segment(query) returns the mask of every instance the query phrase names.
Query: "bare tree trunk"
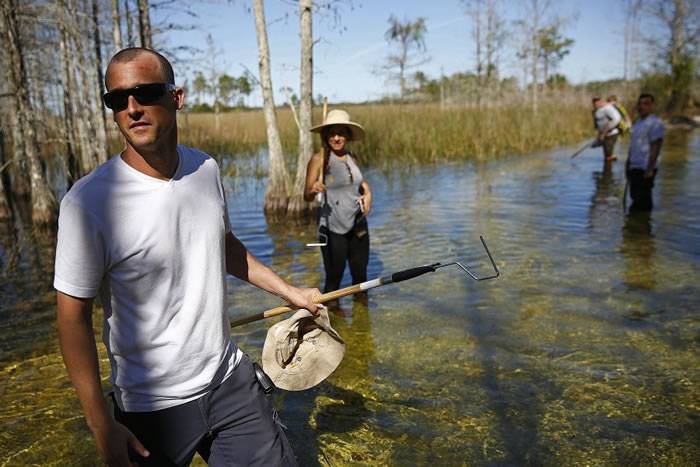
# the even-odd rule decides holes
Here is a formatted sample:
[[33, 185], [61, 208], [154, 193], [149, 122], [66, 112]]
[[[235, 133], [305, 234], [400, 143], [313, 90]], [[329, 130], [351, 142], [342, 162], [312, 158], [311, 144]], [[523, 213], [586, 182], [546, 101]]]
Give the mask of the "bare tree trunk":
[[74, 133], [75, 149], [79, 167], [76, 174], [78, 177], [87, 174], [96, 165], [92, 158], [92, 153], [90, 120], [84, 95], [87, 85], [81, 71], [84, 67], [80, 64], [84, 61], [82, 54], [80, 27], [77, 20], [78, 16], [76, 0], [61, 0], [66, 36], [65, 40], [66, 46], [66, 54], [63, 58], [67, 64], [67, 71], [70, 77], [66, 80], [72, 84], [67, 91], [70, 102], [71, 114], [66, 116], [72, 121], [71, 125]]
[[496, 72], [496, 60], [495, 56], [501, 39], [501, 25], [496, 8], [496, 0], [487, 0], [487, 7], [486, 14], [487, 20], [486, 45], [486, 76], [489, 81], [493, 78]]
[[134, 18], [132, 14], [131, 15], [131, 10], [129, 4], [129, 0], [124, 0], [124, 7], [125, 21], [127, 29], [127, 47], [135, 47], [134, 30]]
[[263, 110], [265, 118], [269, 153], [269, 179], [265, 197], [264, 208], [266, 212], [285, 212], [287, 207], [289, 186], [288, 175], [284, 159], [278, 128], [274, 102], [270, 69], [270, 57], [264, 10], [263, 0], [253, 0], [253, 5], [255, 16], [256, 32], [259, 55], [260, 82], [263, 96]]
[[483, 71], [482, 48], [483, 37], [482, 30], [482, 0], [474, 0], [472, 15], [474, 24], [474, 35], [476, 58], [476, 68], [477, 88], [476, 92], [477, 106], [481, 110], [482, 102], [481, 95], [483, 84]]
[[12, 212], [9, 199], [10, 190], [9, 179], [6, 170], [8, 162], [5, 157], [4, 134], [1, 127], [0, 130], [0, 222], [5, 222], [12, 219]]
[[299, 130], [299, 152], [297, 164], [296, 178], [287, 210], [288, 213], [299, 214], [313, 209], [314, 204], [305, 202], [303, 197], [306, 178], [306, 169], [313, 152], [313, 141], [310, 129], [312, 125], [313, 85], [313, 51], [312, 16], [313, 0], [299, 0], [300, 16], [301, 57], [300, 76]]
[[112, 10], [113, 32], [113, 37], [114, 41], [115, 51], [119, 51], [122, 47], [121, 22], [121, 17], [119, 9], [119, 0], [112, 0]]
[[[10, 122], [12, 138], [13, 161], [8, 168], [11, 180], [11, 192], [12, 196], [18, 199], [29, 199], [31, 196], [31, 187], [29, 175], [28, 164], [26, 160], [23, 156], [24, 152], [24, 138], [20, 128], [19, 117], [15, 110], [13, 104], [13, 108], [10, 113]], [[11, 76], [12, 66], [7, 66], [7, 81], [11, 83]]]
[[148, 0], [138, 0], [139, 24], [139, 30], [140, 36], [141, 46], [151, 49], [152, 47], [152, 34], [150, 20], [149, 8], [149, 4]]
[[215, 131], [218, 137], [220, 134], [220, 104], [215, 94], [214, 98], [214, 102], [215, 122]]
[[[31, 195], [31, 190], [26, 161], [24, 158], [17, 159], [13, 156], [8, 156], [8, 160], [3, 175], [9, 182], [5, 188], [9, 187], [8, 198], [25, 199], [29, 199]], [[13, 103], [3, 109], [7, 118], [6, 123], [11, 135], [12, 147], [11, 154], [23, 154], [23, 142], [19, 127], [18, 118], [14, 108], [14, 92], [3, 93], [2, 98], [6, 98]], [[12, 58], [7, 47], [0, 47], [0, 69], [4, 72], [2, 78], [5, 83], [12, 83]], [[7, 34], [5, 30], [5, 21], [0, 17], [0, 38], [2, 38], [3, 44]], [[3, 87], [3, 91], [8, 89]]]
[[[87, 17], [83, 14], [83, 21], [79, 21], [76, 25], [76, 29], [77, 33], [74, 37], [76, 48], [76, 53], [79, 61], [76, 63], [80, 78], [80, 84], [79, 88], [81, 92], [80, 103], [73, 108], [80, 109], [81, 113], [86, 125], [86, 139], [81, 143], [82, 168], [82, 172], [86, 174], [93, 170], [99, 164], [100, 156], [100, 151], [98, 146], [95, 142], [98, 133], [96, 128], [97, 122], [97, 116], [95, 113], [90, 91], [92, 87], [91, 74], [87, 68], [89, 61], [83, 42], [82, 37], [89, 29], [87, 26]], [[82, 1], [83, 12], [86, 12], [86, 2]], [[73, 8], [77, 8], [74, 0], [72, 0]], [[79, 18], [76, 14], [75, 18]]]
[[98, 9], [98, 0], [92, 0], [92, 20], [95, 55], [95, 66], [94, 70], [95, 78], [95, 90], [97, 95], [93, 101], [93, 106], [98, 108], [96, 122], [96, 133], [97, 161], [99, 165], [108, 159], [107, 151], [106, 111], [102, 102], [101, 97], [104, 92], [104, 82], [102, 68], [102, 58]]
[[[15, 157], [21, 159], [23, 155], [28, 161], [32, 199], [32, 222], [38, 226], [46, 226], [54, 224], [57, 218], [57, 204], [52, 192], [49, 188], [43, 173], [40, 160], [39, 147], [34, 128], [33, 112], [28, 94], [27, 80], [17, 20], [17, 13], [18, 7], [15, 0], [2, 0], [0, 4], [0, 12], [5, 34], [5, 42], [10, 58], [10, 84], [14, 90], [16, 110], [19, 123], [19, 132], [22, 138], [22, 144], [15, 144]], [[18, 151], [23, 149], [24, 155]]]
[[691, 59], [687, 54], [685, 50], [686, 38], [684, 21], [687, 13], [685, 0], [673, 0], [674, 7], [670, 23], [671, 40], [669, 54], [669, 62], [671, 69], [671, 93], [666, 111], [673, 114], [683, 112], [687, 106], [690, 98], [690, 89], [692, 82], [694, 72], [693, 67], [688, 64]]
[[76, 146], [76, 131], [74, 121], [74, 111], [71, 99], [71, 95], [75, 92], [75, 85], [70, 73], [69, 64], [68, 38], [63, 22], [59, 22], [60, 42], [60, 47], [62, 58], [62, 73], [64, 128], [66, 143], [66, 153], [64, 161], [64, 168], [66, 173], [68, 189], [82, 176], [75, 152]]
[[539, 90], [539, 72], [538, 68], [539, 60], [539, 34], [540, 24], [544, 13], [549, 4], [544, 0], [542, 4], [539, 0], [530, 0], [531, 12], [530, 10], [531, 19], [529, 35], [530, 49], [531, 57], [530, 69], [532, 84], [531, 82], [531, 89], [532, 109], [535, 114], [538, 110]]
[[402, 53], [401, 60], [399, 64], [399, 69], [400, 69], [399, 73], [400, 91], [400, 100], [403, 101], [405, 96], [406, 85], [405, 74], [405, 68], [407, 60], [408, 46], [405, 42], [402, 46]]

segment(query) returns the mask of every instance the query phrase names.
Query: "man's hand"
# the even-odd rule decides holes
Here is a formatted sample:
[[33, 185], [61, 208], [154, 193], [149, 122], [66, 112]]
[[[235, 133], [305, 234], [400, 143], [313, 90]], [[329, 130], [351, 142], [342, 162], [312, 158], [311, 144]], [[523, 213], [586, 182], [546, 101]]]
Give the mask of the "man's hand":
[[113, 420], [111, 420], [105, 428], [95, 431], [95, 436], [98, 452], [105, 465], [111, 467], [134, 466], [138, 466], [138, 463], [131, 462], [128, 455], [129, 447], [142, 457], [148, 457], [150, 454], [137, 438], [123, 425]]
[[283, 297], [287, 302], [295, 307], [307, 309], [314, 315], [318, 314], [321, 307], [322, 306], [314, 301], [321, 296], [321, 292], [316, 288], [298, 288], [290, 285], [284, 297]]
[[645, 179], [648, 179], [653, 177], [654, 173], [654, 169], [647, 169], [644, 174]]

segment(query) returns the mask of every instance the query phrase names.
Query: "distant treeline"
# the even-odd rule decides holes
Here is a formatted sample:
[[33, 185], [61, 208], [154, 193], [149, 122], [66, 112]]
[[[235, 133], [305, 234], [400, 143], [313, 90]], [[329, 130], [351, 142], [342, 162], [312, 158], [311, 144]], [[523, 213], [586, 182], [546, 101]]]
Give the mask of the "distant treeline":
[[[287, 6], [298, 10], [301, 43], [299, 92], [286, 82], [273, 87], [270, 78], [270, 55], [266, 36], [263, 0], [249, 0], [258, 40], [259, 74], [232, 75], [222, 67], [220, 47], [209, 36], [204, 57], [195, 60], [188, 45], [169, 44], [178, 31], [194, 26], [169, 22], [169, 12], [174, 8], [191, 18], [197, 17], [189, 2], [136, 0], [0, 0], [0, 148], [0, 221], [14, 218], [17, 205], [24, 203], [34, 225], [54, 225], [58, 206], [56, 194], [108, 158], [118, 138], [101, 101], [106, 63], [112, 52], [126, 46], [156, 47], [176, 62], [176, 69], [193, 71], [179, 75], [194, 80], [182, 82], [192, 98], [185, 114], [184, 139], [210, 147], [221, 143], [221, 153], [237, 153], [236, 147], [261, 147], [266, 125], [269, 166], [289, 181], [278, 185], [279, 198], [299, 196], [305, 164], [313, 148], [310, 139], [313, 63], [312, 13], [337, 15], [344, 4], [335, 0], [301, 0]], [[540, 0], [458, 0], [469, 19], [474, 67], [449, 76], [429, 76], [419, 70], [429, 57], [425, 38], [430, 32], [426, 18], [400, 20], [391, 14], [385, 34], [388, 54], [384, 71], [399, 93], [386, 92], [385, 106], [357, 107], [357, 118], [368, 126], [368, 139], [357, 147], [374, 160], [390, 160], [389, 153], [401, 160], [418, 162], [526, 151], [576, 140], [582, 131], [591, 93], [615, 92], [629, 101], [641, 90], [657, 94], [660, 109], [672, 114], [694, 111], [698, 103], [698, 63], [700, 47], [700, 4], [689, 0], [623, 0], [625, 16], [620, 26], [624, 34], [619, 44], [601, 44], [601, 53], [624, 53], [624, 79], [616, 83], [591, 83], [573, 86], [557, 71], [562, 60], [576, 44], [565, 32], [574, 19], [558, 16], [556, 4]], [[281, 167], [279, 138], [271, 137], [283, 100], [293, 117], [282, 131], [285, 152], [299, 147], [295, 171]], [[266, 122], [258, 123], [259, 113], [226, 112], [246, 105], [254, 86], [262, 87]], [[518, 79], [502, 75], [504, 53], [521, 67]], [[211, 111], [215, 113], [214, 124], [197, 129], [196, 111]], [[506, 21], [504, 11], [515, 7], [522, 12], [517, 21]], [[537, 127], [550, 111], [558, 116], [556, 125]], [[160, 9], [159, 20], [151, 24], [151, 11]], [[314, 122], [319, 122], [319, 98], [315, 101]], [[229, 126], [242, 120], [243, 133]], [[276, 111], [271, 90], [279, 90]], [[240, 140], [229, 148], [233, 134]]]

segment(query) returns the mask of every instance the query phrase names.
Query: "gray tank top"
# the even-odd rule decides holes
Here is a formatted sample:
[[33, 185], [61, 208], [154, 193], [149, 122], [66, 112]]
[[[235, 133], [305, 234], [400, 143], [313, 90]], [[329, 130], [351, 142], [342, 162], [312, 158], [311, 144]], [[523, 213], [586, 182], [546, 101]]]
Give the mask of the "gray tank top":
[[345, 234], [353, 228], [356, 216], [360, 209], [358, 201], [360, 185], [363, 180], [361, 171], [350, 154], [346, 152], [345, 161], [331, 153], [324, 179], [325, 186], [327, 190], [325, 194], [328, 207], [322, 206], [322, 213], [320, 224], [327, 227], [330, 231], [339, 234]]

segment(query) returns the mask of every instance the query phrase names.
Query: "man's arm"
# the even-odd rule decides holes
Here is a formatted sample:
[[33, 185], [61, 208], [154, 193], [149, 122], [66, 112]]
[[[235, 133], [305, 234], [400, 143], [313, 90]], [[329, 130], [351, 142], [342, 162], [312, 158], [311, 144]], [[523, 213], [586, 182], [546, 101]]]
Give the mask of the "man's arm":
[[660, 154], [661, 146], [662, 148], [663, 139], [658, 139], [650, 144], [650, 154], [646, 171], [645, 172], [645, 178], [651, 178], [653, 175], [656, 167], [656, 163]]
[[314, 299], [321, 295], [319, 290], [314, 288], [298, 288], [290, 285], [269, 268], [255, 258], [232, 232], [227, 232], [226, 237], [226, 271], [238, 278], [280, 297], [289, 303], [297, 307], [306, 309], [316, 314], [319, 306], [314, 303]]
[[108, 465], [132, 465], [128, 458], [127, 445], [131, 447], [142, 456], [147, 457], [149, 453], [129, 430], [114, 420], [110, 414], [101, 388], [97, 350], [92, 325], [92, 317], [93, 299], [76, 298], [57, 291], [57, 324], [60, 347], [67, 370], [78, 395], [88, 425], [95, 437], [98, 451], [103, 461]]
[[598, 135], [598, 140], [602, 142], [609, 132], [614, 129], [618, 126], [621, 120], [621, 116], [619, 112], [613, 109], [607, 107], [603, 109], [605, 114], [607, 118], [607, 121], [601, 130]]

